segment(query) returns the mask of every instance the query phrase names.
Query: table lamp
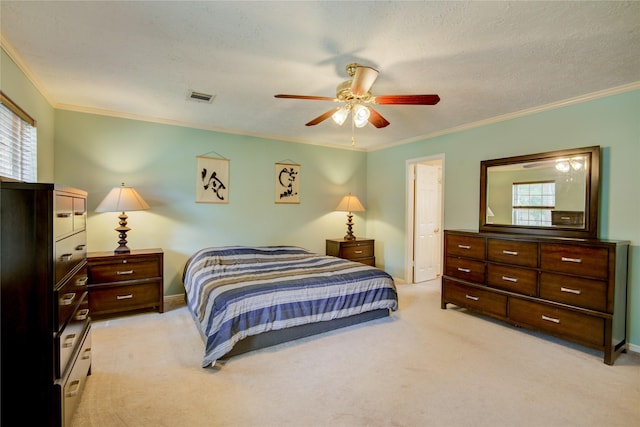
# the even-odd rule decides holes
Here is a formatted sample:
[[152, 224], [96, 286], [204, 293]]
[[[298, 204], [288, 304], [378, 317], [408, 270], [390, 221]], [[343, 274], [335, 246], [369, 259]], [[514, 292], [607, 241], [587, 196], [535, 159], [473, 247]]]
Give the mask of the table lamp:
[[364, 207], [356, 196], [349, 194], [343, 198], [339, 204], [336, 208], [336, 211], [341, 211], [348, 212], [347, 215], [348, 220], [346, 224], [347, 226], [347, 233], [344, 237], [345, 240], [355, 240], [356, 238], [353, 233], [352, 228], [354, 224], [352, 220], [353, 215], [352, 212], [360, 212], [365, 211]]
[[127, 246], [126, 233], [131, 230], [127, 225], [127, 216], [124, 211], [133, 211], [149, 209], [149, 206], [136, 191], [133, 187], [126, 187], [123, 182], [120, 187], [114, 187], [96, 208], [96, 212], [122, 212], [119, 216], [119, 226], [115, 229], [119, 234], [119, 245], [113, 252], [117, 254], [130, 253], [130, 249]]

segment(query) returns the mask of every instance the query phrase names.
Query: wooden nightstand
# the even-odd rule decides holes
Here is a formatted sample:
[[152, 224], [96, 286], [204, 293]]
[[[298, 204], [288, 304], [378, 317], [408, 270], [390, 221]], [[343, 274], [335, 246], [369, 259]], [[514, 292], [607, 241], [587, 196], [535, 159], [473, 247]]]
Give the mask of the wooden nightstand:
[[346, 259], [363, 263], [368, 265], [375, 266], [374, 239], [358, 238], [354, 240], [334, 239], [326, 239], [326, 255], [334, 256]]
[[127, 254], [115, 254], [111, 251], [101, 252], [91, 252], [87, 254], [89, 301], [91, 316], [116, 313], [145, 308], [157, 308], [159, 312], [163, 313], [163, 249], [145, 249], [143, 250], [133, 250]]

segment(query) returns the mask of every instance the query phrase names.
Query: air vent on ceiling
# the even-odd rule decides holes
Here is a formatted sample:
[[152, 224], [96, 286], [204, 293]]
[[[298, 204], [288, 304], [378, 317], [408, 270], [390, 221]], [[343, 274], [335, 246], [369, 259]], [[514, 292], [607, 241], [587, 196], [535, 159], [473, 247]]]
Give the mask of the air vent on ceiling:
[[188, 95], [188, 99], [193, 101], [207, 103], [212, 103], [213, 100], [215, 96], [210, 94], [202, 93], [203, 92], [190, 91]]

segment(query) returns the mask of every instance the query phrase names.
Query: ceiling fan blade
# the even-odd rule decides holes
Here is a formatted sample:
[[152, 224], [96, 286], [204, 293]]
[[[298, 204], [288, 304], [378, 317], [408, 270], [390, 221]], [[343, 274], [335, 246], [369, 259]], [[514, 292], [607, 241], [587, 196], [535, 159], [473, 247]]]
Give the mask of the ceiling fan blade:
[[386, 104], [407, 105], [433, 105], [437, 104], [440, 100], [439, 96], [435, 94], [428, 95], [381, 95], [373, 97], [372, 103], [382, 105]]
[[379, 72], [373, 68], [365, 66], [358, 66], [353, 77], [351, 87], [351, 91], [354, 96], [363, 96], [367, 94], [371, 88], [373, 84], [377, 78]]
[[389, 125], [390, 123], [385, 118], [372, 108], [370, 107], [366, 107], [370, 110], [370, 115], [368, 120], [371, 124], [377, 128], [383, 128]]
[[337, 107], [337, 108], [329, 110], [305, 124], [307, 126], [311, 126], [316, 125], [322, 122], [332, 116], [340, 107]]
[[277, 98], [296, 99], [312, 100], [331, 101], [338, 101], [334, 98], [328, 97], [315, 96], [299, 95], [281, 94], [278, 94], [273, 96]]

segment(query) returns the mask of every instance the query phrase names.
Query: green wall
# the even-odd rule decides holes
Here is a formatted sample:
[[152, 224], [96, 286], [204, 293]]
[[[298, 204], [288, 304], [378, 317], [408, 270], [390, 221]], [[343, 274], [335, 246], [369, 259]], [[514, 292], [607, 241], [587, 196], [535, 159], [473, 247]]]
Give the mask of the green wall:
[[7, 54], [4, 49], [0, 49], [0, 89], [32, 117], [37, 121], [37, 152], [38, 158], [37, 179], [42, 182], [50, 182], [54, 180], [54, 110], [41, 93]]
[[388, 272], [397, 277], [404, 277], [406, 211], [406, 160], [444, 154], [444, 226], [448, 229], [478, 230], [479, 181], [480, 161], [490, 159], [572, 148], [600, 145], [602, 149], [602, 171], [599, 237], [604, 239], [629, 240], [631, 244], [629, 259], [628, 334], [631, 344], [640, 345], [640, 249], [640, 193], [637, 188], [640, 178], [640, 90], [625, 93], [496, 123], [464, 131], [367, 153], [367, 232], [382, 253], [377, 253], [378, 258]]
[[[316, 252], [325, 253], [325, 239], [344, 236], [346, 213], [333, 211], [343, 196], [351, 192], [361, 197], [366, 207], [366, 153], [236, 135], [170, 125], [58, 110], [56, 114], [55, 174], [56, 182], [85, 189], [89, 192], [88, 251], [113, 250], [117, 245], [117, 213], [94, 213], [95, 208], [111, 188], [123, 182], [135, 188], [152, 208], [148, 211], [128, 212], [128, 226], [133, 229], [128, 234], [129, 248], [161, 247], [165, 253], [165, 295], [183, 293], [181, 281], [182, 270], [188, 257], [202, 247], [237, 244], [256, 245], [292, 244], [302, 246]], [[195, 194], [197, 177], [196, 158], [199, 154], [230, 159], [229, 204], [195, 203]], [[275, 204], [275, 162], [293, 162], [302, 165], [299, 179], [301, 204]], [[364, 235], [366, 212], [354, 217], [356, 234]]]

